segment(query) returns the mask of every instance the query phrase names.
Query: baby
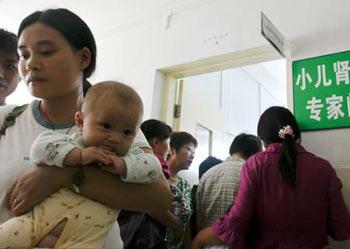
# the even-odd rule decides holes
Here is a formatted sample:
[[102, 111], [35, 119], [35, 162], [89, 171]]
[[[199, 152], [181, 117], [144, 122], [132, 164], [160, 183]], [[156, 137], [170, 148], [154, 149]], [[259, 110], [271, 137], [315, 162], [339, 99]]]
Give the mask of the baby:
[[[152, 154], [144, 153], [134, 140], [143, 117], [143, 105], [139, 96], [132, 88], [117, 82], [102, 82], [91, 87], [86, 96], [81, 112], [77, 112], [75, 116], [75, 122], [82, 132], [69, 135], [46, 131], [39, 135], [31, 149], [31, 161], [38, 165], [42, 164], [59, 167], [69, 167], [74, 166], [83, 169], [84, 165], [97, 164], [101, 169], [120, 176], [123, 181], [135, 183], [150, 183], [156, 180], [162, 172], [159, 162]], [[66, 225], [62, 234], [56, 244], [56, 248], [102, 248], [109, 230], [117, 218], [119, 211], [88, 199], [67, 189], [62, 188], [44, 201], [33, 208], [29, 213], [11, 219], [0, 226], [0, 247], [27, 247], [34, 246], [62, 220], [67, 219]], [[75, 192], [79, 193], [79, 186], [74, 186]]]

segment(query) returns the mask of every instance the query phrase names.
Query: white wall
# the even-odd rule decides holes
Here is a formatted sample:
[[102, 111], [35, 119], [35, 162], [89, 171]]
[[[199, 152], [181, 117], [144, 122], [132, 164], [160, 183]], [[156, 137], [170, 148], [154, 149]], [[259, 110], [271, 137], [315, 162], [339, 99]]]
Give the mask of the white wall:
[[[330, 0], [288, 1], [269, 0], [265, 1], [211, 0], [203, 0], [201, 4], [197, 3], [184, 9], [174, 11], [169, 23], [169, 27], [165, 29], [165, 18], [152, 18], [129, 25], [113, 27], [113, 19], [109, 19], [110, 26], [103, 30], [95, 30], [98, 46], [98, 65], [96, 75], [96, 80], [105, 79], [117, 79], [133, 85], [142, 96], [145, 104], [145, 118], [149, 118], [153, 114], [158, 115], [159, 111], [156, 107], [159, 102], [160, 91], [157, 91], [157, 100], [153, 101], [153, 91], [160, 88], [153, 85], [162, 77], [156, 77], [156, 69], [179, 64], [213, 56], [261, 46], [267, 44], [260, 34], [260, 10], [264, 11], [280, 30], [292, 43], [292, 59], [297, 59], [348, 50], [350, 42], [350, 33], [347, 32], [349, 20], [348, 10], [349, 1], [341, 0], [336, 3]], [[330, 160], [335, 167], [345, 166], [350, 167], [350, 162], [347, 147], [341, 145], [350, 143], [350, 133], [348, 128], [341, 130], [303, 133], [305, 146], [312, 151]], [[23, 15], [19, 19], [8, 18], [2, 13], [0, 17], [4, 20], [3, 26], [14, 31]], [[82, 15], [88, 23], [94, 23], [94, 16]], [[79, 14], [88, 7], [74, 10]], [[16, 13], [15, 9], [9, 10], [5, 14]], [[43, 8], [32, 2], [33, 8]], [[95, 15], [95, 19], [100, 19], [104, 17]], [[323, 141], [319, 141], [322, 136]]]
[[[270, 72], [261, 63], [243, 67], [227, 69], [227, 70], [192, 76], [183, 78], [183, 92], [180, 124], [179, 129], [190, 133], [195, 136], [197, 123], [212, 131], [213, 136], [212, 155], [223, 160], [229, 155], [228, 151], [234, 137], [243, 132], [253, 134], [257, 134], [257, 124], [261, 112], [272, 105], [286, 105], [285, 81], [279, 82], [273, 75], [279, 74], [280, 64], [285, 66], [285, 60], [278, 60], [275, 64], [275, 69]], [[198, 184], [198, 165], [209, 155], [207, 149], [200, 147], [196, 149], [196, 154], [190, 170], [186, 172], [180, 174], [192, 184]]]
[[[212, 56], [268, 44], [260, 35], [258, 30], [259, 22], [259, 14], [245, 11], [246, 6], [237, 7], [234, 1], [211, 1], [199, 7], [190, 9], [176, 14], [170, 19], [170, 26], [165, 30], [162, 20], [154, 20], [139, 26], [119, 31], [112, 30], [98, 41], [99, 52], [96, 79], [118, 79], [135, 86], [142, 96], [145, 103], [145, 118], [151, 115], [156, 69], [192, 61]], [[221, 34], [221, 39], [218, 43], [212, 42], [215, 36], [219, 37]], [[244, 19], [244, 29], [240, 24], [240, 19]]]
[[[202, 88], [205, 86], [209, 87], [213, 92], [219, 94], [220, 85], [220, 73], [211, 73], [207, 79], [204, 76], [185, 78], [183, 84], [182, 109], [181, 120], [179, 130], [186, 131], [195, 136], [196, 132], [196, 124], [199, 123], [211, 131], [212, 131], [212, 152], [214, 156], [225, 158], [228, 155], [223, 143], [224, 118], [224, 114], [219, 107], [220, 95], [213, 99], [208, 91], [199, 92], [198, 88]], [[197, 154], [189, 170], [180, 172], [180, 175], [190, 182], [190, 184], [198, 184], [198, 166], [206, 157], [201, 157]], [[216, 103], [212, 103], [214, 99]]]
[[[149, 118], [151, 114], [158, 115], [160, 111], [155, 107], [159, 102], [159, 85], [154, 85], [155, 81], [160, 82], [162, 78], [155, 75], [156, 69], [192, 61], [212, 56], [261, 46], [268, 44], [259, 34], [259, 9], [264, 11], [279, 28], [281, 32], [286, 34], [286, 38], [292, 39], [292, 60], [347, 50], [349, 49], [350, 35], [348, 31], [349, 15], [348, 1], [280, 1], [276, 0], [264, 1], [253, 0], [251, 1], [217, 0], [215, 1], [206, 1], [202, 6], [176, 13], [171, 17], [169, 29], [165, 29], [163, 20], [155, 19], [136, 27], [130, 26], [122, 29], [108, 30], [98, 37], [98, 67], [95, 79], [117, 79], [133, 85], [142, 96], [145, 104], [145, 118]], [[334, 167], [350, 167], [350, 158], [348, 150], [350, 142], [350, 129], [345, 129], [302, 133], [303, 143], [309, 150], [330, 160]], [[158, 90], [155, 102], [153, 95], [154, 88]], [[216, 44], [214, 37], [224, 37]], [[289, 95], [291, 95], [291, 81], [289, 81]], [[16, 24], [10, 24], [8, 28], [12, 28]], [[335, 20], [339, 25], [334, 24]]]
[[[164, 30], [162, 20], [157, 20], [116, 33], [111, 30], [111, 35], [98, 41], [99, 52], [98, 69], [96, 75], [96, 79], [118, 79], [134, 85], [142, 96], [145, 103], [145, 118], [149, 118], [152, 112], [153, 94], [156, 69], [183, 63], [230, 52], [266, 45], [266, 41], [259, 34], [259, 13], [249, 11], [249, 5], [241, 1], [238, 6], [236, 1], [221, 0], [209, 2], [197, 8], [177, 13], [171, 18], [169, 28]], [[346, 147], [338, 145], [350, 141], [350, 133], [348, 128], [343, 130], [314, 132], [303, 134], [306, 147], [312, 151], [330, 160], [335, 167], [348, 166], [350, 162]], [[343, 35], [341, 39], [333, 39], [331, 45], [328, 37], [305, 38], [307, 34], [302, 39], [309, 41], [305, 43], [300, 42], [301, 38], [296, 40], [292, 47], [292, 59], [296, 59], [347, 50], [350, 43], [350, 37]], [[217, 44], [210, 42], [208, 37], [213, 37], [214, 34], [229, 34]], [[293, 20], [283, 20], [284, 26], [289, 22], [289, 27], [293, 25]], [[327, 145], [318, 141], [321, 136], [327, 141]], [[277, 12], [278, 6], [274, 9], [270, 6], [270, 12]], [[255, 5], [260, 5], [256, 0]], [[153, 108], [153, 113], [157, 113]]]
[[225, 123], [225, 131], [235, 135], [237, 135], [243, 132], [248, 133], [256, 134], [256, 129], [258, 118], [260, 112], [259, 83], [251, 76], [247, 72], [241, 68], [236, 68], [223, 71], [224, 103]]
[[[343, 194], [347, 202], [347, 206], [350, 207], [350, 203], [349, 199], [350, 193], [350, 186], [348, 183], [350, 180], [349, 174], [350, 168], [350, 156], [349, 152], [350, 136], [350, 128], [345, 129], [339, 129], [318, 131], [306, 132], [302, 132], [302, 143], [305, 147], [305, 148], [318, 155], [330, 161], [333, 167], [337, 168], [337, 173], [343, 182]], [[349, 32], [341, 32], [337, 38], [330, 36], [324, 36], [320, 37], [315, 34], [308, 38], [303, 39], [294, 43], [292, 54], [292, 60], [296, 60], [300, 59], [349, 50], [350, 38], [349, 36], [344, 34]], [[332, 248], [342, 249], [346, 249], [350, 248], [350, 240], [343, 242], [331, 242]], [[288, 94], [292, 97], [292, 83], [290, 77], [288, 90]], [[293, 106], [291, 102], [289, 106]]]

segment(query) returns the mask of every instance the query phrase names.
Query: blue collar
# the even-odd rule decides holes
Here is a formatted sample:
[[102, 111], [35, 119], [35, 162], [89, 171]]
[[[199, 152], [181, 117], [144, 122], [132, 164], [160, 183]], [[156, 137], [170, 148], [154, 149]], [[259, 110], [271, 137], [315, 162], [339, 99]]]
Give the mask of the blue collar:
[[40, 100], [34, 100], [34, 102], [32, 106], [32, 112], [35, 120], [42, 126], [48, 129], [54, 130], [65, 129], [72, 127], [74, 124], [74, 122], [66, 123], [62, 123], [52, 124], [47, 121], [42, 115], [40, 112]]

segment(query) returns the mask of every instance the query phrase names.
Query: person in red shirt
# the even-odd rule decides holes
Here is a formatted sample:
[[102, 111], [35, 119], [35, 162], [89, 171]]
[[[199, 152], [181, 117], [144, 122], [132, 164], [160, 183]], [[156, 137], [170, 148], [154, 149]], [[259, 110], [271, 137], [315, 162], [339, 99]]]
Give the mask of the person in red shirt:
[[170, 126], [159, 120], [154, 119], [150, 119], [143, 122], [140, 127], [146, 138], [148, 142], [152, 148], [154, 153], [160, 162], [162, 167], [163, 173], [168, 180], [170, 172], [168, 165], [166, 161], [168, 154], [170, 150], [170, 137], [172, 133], [172, 129]]
[[238, 194], [231, 208], [222, 219], [217, 220], [211, 227], [203, 229], [196, 237], [191, 245], [192, 249], [200, 248], [204, 245], [214, 245], [225, 244], [235, 249], [241, 249], [245, 248], [260, 249], [276, 248], [281, 249], [313, 249], [328, 248], [328, 235], [337, 240], [345, 240], [350, 238], [350, 216], [349, 211], [344, 202], [341, 191], [342, 185], [334, 170], [329, 162], [305, 150], [300, 144], [300, 131], [293, 115], [288, 109], [275, 106], [268, 109], [261, 115], [258, 125], [258, 136], [263, 140], [266, 150], [253, 156], [247, 160], [243, 167], [241, 175], [241, 181]]

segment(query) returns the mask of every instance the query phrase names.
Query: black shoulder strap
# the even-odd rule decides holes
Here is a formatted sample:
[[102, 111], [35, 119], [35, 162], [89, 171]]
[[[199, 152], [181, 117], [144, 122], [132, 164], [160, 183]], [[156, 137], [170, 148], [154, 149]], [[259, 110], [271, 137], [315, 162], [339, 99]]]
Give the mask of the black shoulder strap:
[[7, 128], [12, 126], [15, 124], [16, 118], [17, 117], [28, 107], [28, 104], [26, 104], [24, 105], [18, 106], [14, 108], [11, 112], [7, 114], [3, 123], [0, 130], [0, 136], [5, 135], [5, 132]]

